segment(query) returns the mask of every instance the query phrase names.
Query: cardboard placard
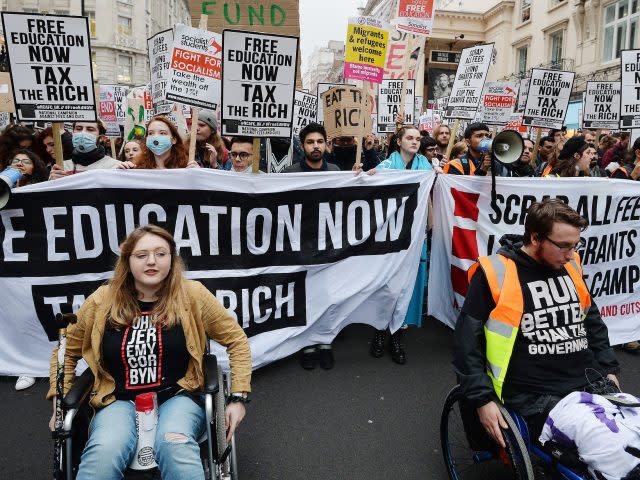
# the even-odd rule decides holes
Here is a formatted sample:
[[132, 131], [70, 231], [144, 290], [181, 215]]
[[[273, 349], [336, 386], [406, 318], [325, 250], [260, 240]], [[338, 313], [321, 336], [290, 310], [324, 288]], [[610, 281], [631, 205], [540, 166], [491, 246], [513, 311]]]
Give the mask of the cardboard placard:
[[317, 84], [317, 96], [318, 101], [316, 122], [322, 124], [324, 123], [324, 113], [323, 108], [322, 95], [329, 90], [335, 87], [348, 86], [355, 87], [355, 84], [349, 84], [327, 83], [323, 83], [321, 82]]
[[295, 91], [294, 104], [294, 112], [293, 135], [299, 135], [300, 131], [308, 124], [316, 121], [318, 106], [318, 97], [302, 91]]
[[474, 120], [482, 98], [482, 93], [487, 74], [491, 63], [494, 47], [494, 43], [479, 45], [463, 49], [460, 62], [458, 66], [455, 79], [447, 105], [447, 118]]
[[349, 18], [344, 63], [344, 78], [360, 80], [378, 83], [382, 81], [387, 50], [388, 38], [388, 25], [381, 20], [371, 17], [360, 16]]
[[640, 50], [623, 50], [621, 53], [621, 86], [620, 109], [620, 128], [625, 129], [634, 129], [640, 127]]
[[225, 30], [223, 34], [223, 54], [224, 68], [222, 74], [222, 106], [221, 110], [222, 126], [222, 135], [235, 135], [265, 138], [278, 137], [291, 137], [293, 121], [293, 102], [295, 90], [298, 48], [299, 39], [296, 37], [231, 30]]
[[[322, 95], [322, 99], [324, 116], [324, 125], [328, 136], [331, 138], [342, 136], [361, 136], [360, 116], [362, 97], [362, 89], [349, 86], [339, 86], [329, 90]], [[365, 100], [365, 134], [371, 131], [370, 105], [368, 99]]]
[[515, 82], [487, 82], [484, 87], [483, 93], [482, 110], [482, 121], [489, 125], [506, 125], [511, 119], [517, 96], [517, 88]]
[[99, 116], [106, 127], [106, 136], [109, 138], [120, 138], [120, 130], [116, 113], [116, 106], [114, 90], [114, 85], [100, 85], [99, 102]]
[[39, 121], [55, 122], [74, 121], [96, 121], [96, 101], [93, 82], [88, 17], [81, 17], [10, 13], [2, 12], [3, 29], [10, 66], [16, 114], [19, 120], [28, 122]]
[[558, 129], [562, 128], [567, 111], [575, 74], [574, 72], [539, 69], [533, 68], [531, 75], [531, 82], [523, 117], [523, 125], [535, 127], [541, 127], [553, 129]]
[[15, 108], [10, 74], [7, 72], [0, 72], [0, 112], [15, 113]]
[[433, 21], [435, 4], [434, 0], [398, 0], [397, 5], [396, 17], [397, 21], [396, 25], [399, 30], [409, 32], [417, 35], [430, 36], [433, 28]]
[[167, 100], [207, 109], [216, 110], [220, 102], [222, 65], [222, 36], [218, 33], [206, 31], [184, 25], [178, 24], [175, 29], [174, 42], [171, 57], [171, 69], [167, 85], [166, 96]]
[[618, 129], [620, 124], [620, 98], [621, 82], [612, 82], [590, 81], [587, 84], [582, 109], [582, 127], [596, 129]]
[[[399, 106], [405, 82], [402, 80], [397, 80], [383, 79], [378, 90], [377, 115], [377, 133], [393, 133], [395, 130], [395, 119], [400, 110]], [[415, 80], [409, 80], [408, 83], [404, 109], [405, 116], [405, 124], [414, 124], [415, 100]]]
[[173, 107], [171, 103], [166, 101], [166, 90], [171, 68], [171, 59], [173, 44], [173, 30], [169, 29], [158, 33], [147, 40], [150, 69], [151, 99], [153, 104], [154, 112], [157, 114], [170, 112]]

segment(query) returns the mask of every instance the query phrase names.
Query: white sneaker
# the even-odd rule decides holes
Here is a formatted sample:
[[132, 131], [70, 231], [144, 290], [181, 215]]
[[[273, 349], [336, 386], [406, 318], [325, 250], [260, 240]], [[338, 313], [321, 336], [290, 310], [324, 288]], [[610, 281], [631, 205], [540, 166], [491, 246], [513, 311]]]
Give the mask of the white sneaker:
[[27, 376], [19, 376], [16, 382], [15, 387], [16, 391], [19, 391], [24, 390], [34, 385], [35, 383], [35, 378]]

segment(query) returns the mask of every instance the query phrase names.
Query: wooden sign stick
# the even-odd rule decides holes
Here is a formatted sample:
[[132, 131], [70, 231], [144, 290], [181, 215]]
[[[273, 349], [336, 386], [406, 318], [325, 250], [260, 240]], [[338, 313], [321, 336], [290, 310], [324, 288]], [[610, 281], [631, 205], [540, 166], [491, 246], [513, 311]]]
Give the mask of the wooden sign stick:
[[[200, 109], [197, 107], [192, 107], [191, 112], [191, 126], [189, 148], [189, 152], [188, 161], [191, 162], [195, 160], [196, 141], [196, 137], [198, 122], [199, 113]], [[207, 23], [208, 15], [202, 14], [200, 17], [198, 29], [207, 31]]]
[[542, 129], [541, 127], [537, 127], [536, 137], [536, 141], [534, 147], [534, 148], [532, 155], [532, 159], [537, 163], [535, 164], [539, 163], [537, 158], [540, 145], [541, 135]]
[[61, 137], [61, 129], [62, 123], [58, 122], [53, 122], [52, 127], [52, 132], [54, 141], [55, 161], [58, 166], [64, 169], [63, 158], [63, 149]]
[[[410, 50], [410, 46], [408, 38], [408, 34], [406, 33], [407, 43], [403, 56], [402, 70], [400, 76], [402, 79], [403, 83], [400, 100], [399, 111], [402, 115], [402, 124], [406, 124], [405, 100], [408, 86], [409, 76]], [[414, 121], [415, 124], [415, 118]]]
[[370, 115], [366, 107], [367, 103], [367, 99], [369, 95], [369, 82], [365, 80], [363, 83], [363, 87], [361, 100], [359, 122], [360, 120], [360, 133], [357, 139], [357, 149], [356, 151], [355, 166], [357, 170], [361, 166], [362, 148], [363, 139], [365, 135], [366, 131], [366, 115]]

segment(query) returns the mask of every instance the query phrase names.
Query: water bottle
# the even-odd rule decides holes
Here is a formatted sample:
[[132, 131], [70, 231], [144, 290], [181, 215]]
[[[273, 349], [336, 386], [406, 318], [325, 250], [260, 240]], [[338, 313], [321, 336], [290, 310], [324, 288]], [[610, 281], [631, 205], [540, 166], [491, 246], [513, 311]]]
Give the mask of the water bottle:
[[147, 470], [156, 467], [154, 446], [158, 416], [157, 394], [153, 392], [141, 394], [136, 396], [135, 401], [136, 425], [138, 438], [136, 452], [132, 461], [129, 467], [134, 470]]

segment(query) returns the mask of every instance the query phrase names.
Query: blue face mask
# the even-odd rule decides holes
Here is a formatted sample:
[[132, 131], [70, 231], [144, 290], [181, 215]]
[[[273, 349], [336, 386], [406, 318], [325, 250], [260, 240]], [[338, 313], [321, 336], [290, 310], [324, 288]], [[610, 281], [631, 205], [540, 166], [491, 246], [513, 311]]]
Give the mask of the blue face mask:
[[74, 149], [81, 153], [85, 153], [93, 151], [97, 148], [97, 137], [87, 132], [79, 132], [73, 133], [72, 138], [72, 142]]
[[167, 152], [172, 146], [171, 137], [164, 135], [153, 135], [147, 137], [146, 142], [146, 146], [156, 155], [161, 155]]

